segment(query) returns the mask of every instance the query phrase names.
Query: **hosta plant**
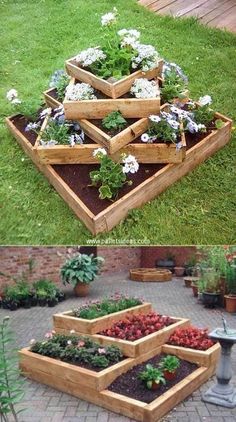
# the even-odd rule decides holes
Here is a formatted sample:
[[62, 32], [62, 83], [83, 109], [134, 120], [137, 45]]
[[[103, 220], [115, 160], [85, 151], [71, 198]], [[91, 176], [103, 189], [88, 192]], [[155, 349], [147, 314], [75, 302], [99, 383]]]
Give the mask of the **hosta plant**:
[[70, 284], [74, 287], [79, 283], [83, 283], [88, 284], [94, 281], [97, 276], [104, 261], [103, 257], [96, 257], [92, 254], [89, 255], [85, 254], [79, 254], [74, 256], [66, 261], [62, 267], [60, 272], [61, 274], [63, 285]]
[[153, 384], [158, 386], [160, 384], [166, 384], [166, 382], [165, 378], [161, 369], [154, 367], [150, 364], [147, 364], [145, 370], [141, 372], [138, 374], [138, 378], [143, 381], [148, 389], [152, 389], [153, 388]]
[[168, 341], [168, 344], [178, 346], [195, 349], [198, 350], [206, 350], [210, 348], [214, 344], [212, 340], [209, 339], [208, 334], [208, 330], [206, 329], [200, 329], [196, 327], [186, 327], [188, 328], [184, 328], [176, 329], [174, 332], [170, 337]]
[[110, 297], [106, 297], [100, 301], [98, 300], [91, 301], [82, 306], [77, 309], [73, 309], [73, 316], [80, 318], [91, 320], [100, 317], [107, 315], [133, 307], [142, 304], [142, 302], [139, 298], [122, 295], [117, 293]]
[[96, 368], [105, 368], [122, 360], [123, 356], [119, 348], [115, 346], [104, 347], [87, 337], [74, 335], [72, 331], [70, 335], [58, 334], [52, 331], [45, 334], [45, 339], [42, 341], [35, 341], [33, 338], [30, 343], [31, 345], [30, 350], [35, 353], [64, 361], [70, 363], [80, 365], [88, 365], [91, 369]]
[[130, 341], [134, 341], [146, 336], [174, 323], [174, 321], [169, 317], [160, 315], [155, 312], [151, 312], [145, 315], [139, 315], [131, 316], [114, 324], [112, 327], [101, 332], [100, 334], [110, 337], [112, 337]]
[[106, 150], [103, 148], [99, 148], [95, 150], [93, 155], [99, 159], [100, 163], [100, 168], [96, 170], [90, 172], [90, 178], [93, 186], [98, 187], [100, 199], [109, 199], [111, 200], [117, 196], [120, 189], [126, 183], [130, 185], [132, 184], [132, 181], [127, 180], [127, 173], [137, 173], [139, 166], [134, 156], [130, 155], [121, 155], [121, 162], [114, 162], [107, 154]]

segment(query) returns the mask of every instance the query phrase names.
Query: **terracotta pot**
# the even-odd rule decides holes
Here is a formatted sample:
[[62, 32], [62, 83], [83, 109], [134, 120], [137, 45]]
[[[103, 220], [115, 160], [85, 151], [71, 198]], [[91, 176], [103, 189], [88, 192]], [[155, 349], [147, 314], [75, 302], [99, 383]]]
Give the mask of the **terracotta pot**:
[[77, 283], [77, 284], [74, 288], [74, 292], [76, 296], [80, 297], [84, 297], [88, 295], [90, 287], [90, 285], [85, 283]]
[[230, 313], [236, 313], [236, 295], [225, 295], [224, 297], [225, 301], [226, 311]]
[[195, 297], [198, 297], [198, 286], [196, 284], [192, 283], [191, 285], [193, 293], [194, 298]]
[[184, 267], [176, 267], [178, 266], [174, 267], [174, 269], [176, 277], [182, 277], [184, 275], [185, 269]]
[[161, 384], [160, 383], [156, 383], [154, 380], [152, 383], [152, 388], [150, 389], [154, 390], [154, 391], [159, 389]]
[[172, 372], [165, 370], [164, 369], [163, 374], [166, 380], [170, 381], [174, 379], [175, 379], [176, 375], [176, 371]]

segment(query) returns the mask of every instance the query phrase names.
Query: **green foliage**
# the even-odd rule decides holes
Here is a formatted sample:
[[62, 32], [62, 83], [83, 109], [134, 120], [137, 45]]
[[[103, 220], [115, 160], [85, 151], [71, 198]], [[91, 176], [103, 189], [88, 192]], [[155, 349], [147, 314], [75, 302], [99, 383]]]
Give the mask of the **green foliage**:
[[100, 159], [100, 166], [99, 170], [95, 170], [90, 172], [90, 178], [92, 182], [92, 186], [99, 187], [99, 199], [113, 199], [118, 195], [119, 189], [123, 186], [126, 181], [126, 176], [123, 172], [123, 167], [119, 162], [115, 162], [107, 155], [102, 155]]
[[203, 124], [207, 126], [213, 121], [214, 116], [215, 112], [211, 109], [210, 109], [208, 105], [204, 105], [196, 108], [193, 110], [193, 116], [194, 114], [193, 120], [198, 124]]
[[104, 298], [102, 301], [94, 303], [89, 303], [77, 309], [73, 309], [73, 315], [76, 317], [91, 320], [103, 316], [110, 314], [136, 306], [141, 304], [142, 302], [140, 299], [131, 297], [127, 298], [126, 296], [120, 296], [117, 298], [113, 297], [109, 298]]
[[210, 268], [214, 269], [216, 273], [220, 276], [225, 276], [226, 272], [226, 269], [228, 264], [226, 256], [227, 251], [224, 246], [220, 245], [216, 245], [214, 246], [206, 246], [198, 247], [198, 248], [202, 253], [203, 257], [199, 265], [202, 272], [206, 269]]
[[229, 263], [228, 264], [226, 270], [226, 275], [227, 293], [229, 294], [236, 295], [236, 263], [234, 258], [234, 261]]
[[164, 379], [163, 372], [159, 369], [154, 367], [150, 364], [146, 364], [146, 369], [138, 374], [138, 378], [144, 382], [145, 382], [148, 389], [151, 389], [152, 387], [152, 382], [160, 383], [165, 384], [166, 382], [165, 377]]
[[163, 102], [170, 102], [174, 99], [177, 98], [181, 99], [186, 98], [185, 91], [187, 88], [186, 84], [181, 77], [177, 75], [175, 71], [173, 71], [168, 73], [165, 77], [161, 90], [161, 94]]
[[102, 123], [103, 127], [109, 130], [121, 130], [126, 126], [127, 122], [119, 111], [114, 111], [112, 112], [103, 118]]
[[43, 131], [42, 136], [42, 141], [46, 142], [46, 143], [52, 140], [55, 140], [58, 144], [62, 145], [64, 144], [68, 144], [69, 131], [69, 127], [63, 124], [59, 124], [56, 120], [49, 119], [48, 124], [45, 130]]
[[[171, 142], [175, 143], [178, 142], [178, 137], [180, 134], [180, 130], [175, 130], [168, 124], [167, 120], [163, 119], [161, 119], [161, 121], [157, 123], [152, 121], [150, 123], [148, 131], [148, 135], [151, 137], [154, 136], [158, 139], [162, 140], [164, 142]], [[174, 135], [172, 134], [176, 134], [176, 138], [172, 136]]]
[[82, 283], [89, 284], [96, 278], [101, 267], [104, 261], [103, 257], [94, 257], [94, 255], [80, 254], [67, 260], [61, 269], [61, 275], [63, 284], [66, 285], [67, 283], [72, 285], [74, 288], [79, 282]]
[[123, 357], [123, 355], [119, 348], [115, 346], [102, 347], [99, 343], [93, 342], [90, 338], [71, 335], [52, 334], [50, 338], [43, 341], [34, 343], [31, 347], [31, 351], [40, 355], [47, 356], [74, 364], [87, 364], [94, 368], [103, 368], [107, 367], [111, 364], [114, 364], [120, 361]]
[[35, 292], [36, 297], [43, 299], [44, 298], [50, 299], [54, 299], [59, 295], [60, 291], [58, 287], [51, 281], [46, 279], [41, 279], [33, 283], [33, 287]]
[[70, 79], [67, 74], [63, 74], [65, 75], [61, 75], [61, 76], [58, 80], [57, 84], [56, 85], [58, 99], [59, 101], [63, 101], [64, 100], [66, 87], [68, 86]]
[[178, 367], [179, 369], [180, 363], [180, 359], [173, 355], [167, 355], [167, 356], [163, 358], [160, 362], [160, 367], [163, 371], [174, 372], [175, 372]]
[[13, 420], [8, 416], [12, 414], [13, 419], [15, 422], [19, 421], [18, 416], [19, 411], [16, 411], [15, 406], [17, 404], [21, 401], [24, 395], [24, 382], [20, 378], [20, 374], [18, 368], [18, 359], [16, 351], [13, 349], [14, 343], [13, 333], [9, 327], [9, 317], [5, 317], [0, 324], [0, 415], [1, 421], [7, 422]]

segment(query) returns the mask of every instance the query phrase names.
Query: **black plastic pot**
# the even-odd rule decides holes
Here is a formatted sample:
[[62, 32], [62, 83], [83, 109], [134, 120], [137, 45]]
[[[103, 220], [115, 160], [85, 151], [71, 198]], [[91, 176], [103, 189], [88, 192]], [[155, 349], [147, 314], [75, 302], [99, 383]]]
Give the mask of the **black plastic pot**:
[[65, 293], [61, 292], [60, 291], [57, 295], [57, 298], [58, 302], [61, 302], [65, 300]]
[[38, 299], [38, 305], [41, 307], [45, 307], [47, 304], [47, 299], [46, 298], [44, 299]]
[[48, 307], [53, 307], [58, 303], [57, 299], [50, 299], [52, 300], [47, 300]]
[[7, 300], [2, 300], [2, 308], [5, 309], [9, 309], [10, 302]]
[[157, 260], [156, 263], [156, 267], [167, 269], [171, 271], [173, 274], [174, 272], [175, 262], [173, 260], [169, 259], [164, 259], [166, 260]]
[[27, 309], [31, 308], [31, 299], [29, 298], [25, 299], [24, 298], [21, 302], [21, 306], [25, 309]]
[[220, 293], [216, 293], [202, 292], [202, 302], [205, 307], [210, 308], [214, 308], [218, 306], [220, 306], [220, 298], [221, 294]]
[[32, 296], [31, 299], [31, 305], [32, 307], [37, 306], [38, 302], [38, 299], [34, 296]]
[[10, 301], [9, 303], [8, 301], [8, 309], [11, 309], [9, 310], [14, 311], [18, 309], [18, 303], [14, 301]]

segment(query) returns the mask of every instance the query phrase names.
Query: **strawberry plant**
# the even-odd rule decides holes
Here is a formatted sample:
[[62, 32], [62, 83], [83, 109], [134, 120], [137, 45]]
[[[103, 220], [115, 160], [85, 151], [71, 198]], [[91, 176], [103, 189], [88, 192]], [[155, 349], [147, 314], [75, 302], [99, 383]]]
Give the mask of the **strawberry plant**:
[[120, 321], [115, 324], [110, 328], [103, 331], [100, 334], [110, 337], [112, 337], [130, 341], [134, 341], [146, 336], [174, 323], [174, 321], [169, 317], [160, 315], [154, 312], [152, 312], [145, 315], [141, 315], [129, 316], [125, 319]]
[[170, 337], [168, 341], [168, 344], [199, 350], [206, 350], [213, 346], [214, 342], [208, 338], [208, 330], [206, 329], [200, 329], [196, 327], [186, 327], [188, 328], [176, 329], [174, 332]]

